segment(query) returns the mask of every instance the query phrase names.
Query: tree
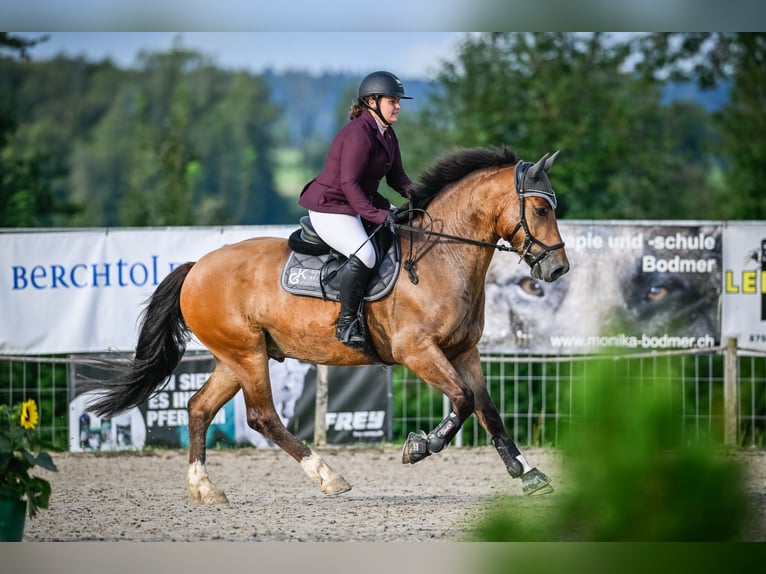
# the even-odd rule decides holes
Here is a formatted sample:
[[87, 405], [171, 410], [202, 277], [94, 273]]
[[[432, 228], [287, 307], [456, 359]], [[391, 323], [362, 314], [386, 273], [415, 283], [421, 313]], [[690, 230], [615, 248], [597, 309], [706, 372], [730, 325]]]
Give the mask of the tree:
[[[0, 227], [20, 227], [57, 224], [72, 212], [73, 206], [59, 194], [59, 185], [66, 169], [58, 149], [67, 128], [61, 126], [61, 117], [53, 115], [43, 118], [32, 117], [27, 110], [32, 107], [28, 99], [31, 95], [24, 90], [25, 78], [23, 65], [14, 58], [0, 55]], [[25, 62], [32, 47], [46, 39], [27, 39], [7, 33], [0, 33], [0, 52], [9, 51]]]
[[78, 225], [207, 225], [275, 223], [283, 221], [290, 206], [277, 194], [273, 180], [273, 133], [278, 114], [264, 81], [247, 73], [222, 71], [197, 53], [175, 46], [170, 52], [141, 54], [138, 69], [123, 71], [111, 84], [111, 99], [93, 128], [77, 138], [72, 157], [71, 186], [87, 209], [74, 222]]
[[27, 59], [29, 56], [29, 50], [40, 43], [47, 41], [48, 36], [44, 35], [35, 39], [31, 39], [18, 36], [8, 32], [0, 32], [0, 52], [9, 51], [13, 53], [17, 56], [23, 59]]
[[640, 58], [637, 68], [645, 77], [655, 81], [662, 81], [667, 78], [693, 80], [703, 89], [724, 83], [730, 85], [729, 102], [717, 115], [716, 120], [723, 136], [714, 152], [721, 160], [725, 185], [718, 202], [718, 218], [741, 219], [766, 219], [766, 204], [763, 200], [763, 189], [766, 176], [766, 113], [766, 34], [760, 33], [654, 33], [633, 39], [633, 49]]
[[561, 214], [571, 218], [676, 218], [704, 216], [704, 204], [698, 194], [709, 195], [704, 158], [684, 158], [677, 152], [693, 134], [671, 132], [669, 120], [682, 115], [701, 115], [701, 111], [678, 107], [672, 110], [661, 106], [661, 88], [654, 82], [624, 71], [632, 46], [604, 34], [552, 33], [490, 33], [465, 37], [455, 61], [444, 64], [437, 77], [440, 89], [420, 120], [421, 141], [432, 140], [428, 155], [456, 146], [512, 145], [525, 160], [536, 161], [544, 152], [563, 151], [556, 165], [554, 184], [560, 194]]

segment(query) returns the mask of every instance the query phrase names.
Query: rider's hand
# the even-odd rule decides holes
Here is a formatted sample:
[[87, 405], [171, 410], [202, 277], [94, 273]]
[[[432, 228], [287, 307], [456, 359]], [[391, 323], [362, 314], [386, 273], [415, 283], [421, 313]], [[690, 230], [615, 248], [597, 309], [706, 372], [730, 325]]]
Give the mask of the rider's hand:
[[[387, 222], [395, 223], [400, 225], [408, 223], [411, 212], [409, 209], [405, 208], [404, 209], [393, 206], [390, 209], [388, 219], [387, 217]], [[393, 220], [390, 218], [393, 217]]]

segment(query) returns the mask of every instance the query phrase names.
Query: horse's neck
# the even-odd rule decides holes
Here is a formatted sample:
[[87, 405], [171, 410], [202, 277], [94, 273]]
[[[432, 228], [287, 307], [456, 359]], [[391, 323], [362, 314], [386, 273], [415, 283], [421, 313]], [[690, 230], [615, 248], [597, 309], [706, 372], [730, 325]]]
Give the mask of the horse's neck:
[[[450, 257], [455, 258], [458, 265], [466, 271], [466, 279], [477, 278], [483, 282], [495, 251], [492, 247], [499, 239], [495, 231], [490, 207], [493, 203], [476, 196], [471, 189], [451, 189], [448, 197], [436, 198], [427, 210], [433, 225], [433, 230], [442, 233], [466, 240], [463, 242], [454, 240], [438, 241], [436, 247]], [[472, 242], [485, 242], [486, 246], [476, 245]], [[427, 240], [432, 242], [435, 237]]]

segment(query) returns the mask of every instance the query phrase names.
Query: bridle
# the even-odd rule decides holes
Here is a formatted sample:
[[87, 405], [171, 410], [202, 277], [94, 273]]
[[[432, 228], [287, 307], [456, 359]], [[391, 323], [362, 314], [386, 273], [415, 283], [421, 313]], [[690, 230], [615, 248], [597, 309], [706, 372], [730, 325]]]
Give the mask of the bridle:
[[557, 208], [557, 200], [554, 190], [547, 184], [544, 189], [526, 189], [526, 178], [527, 172], [534, 163], [521, 161], [516, 164], [515, 175], [515, 185], [520, 208], [520, 219], [508, 240], [509, 244], [520, 229], [524, 231], [525, 237], [522, 249], [521, 257], [524, 258], [533, 244], [541, 248], [542, 252], [529, 263], [530, 268], [540, 263], [547, 255], [553, 251], [564, 248], [564, 242], [553, 245], [547, 245], [532, 235], [527, 224], [525, 208], [525, 198], [530, 196], [541, 197], [547, 200], [553, 210]]
[[[511, 252], [515, 251], [511, 246], [512, 240], [521, 229], [525, 235], [520, 258], [524, 258], [533, 244], [541, 248], [542, 252], [527, 264], [532, 268], [540, 263], [548, 254], [565, 246], [564, 242], [553, 245], [547, 245], [532, 235], [527, 222], [525, 210], [525, 198], [533, 196], [545, 198], [553, 210], [558, 205], [554, 190], [548, 185], [543, 189], [527, 189], [526, 182], [527, 173], [533, 162], [520, 161], [516, 164], [515, 175], [515, 185], [520, 211], [519, 221], [507, 241], [508, 245], [487, 242], [439, 232], [402, 223], [394, 223], [393, 226], [404, 231], [408, 231], [412, 234], [416, 232], [430, 236], [485, 248], [491, 248], [500, 251]], [[404, 262], [404, 267], [408, 272], [410, 280], [414, 284], [418, 283], [416, 271], [417, 260], [425, 254], [426, 250], [417, 256], [413, 258], [411, 240], [410, 245], [410, 255]], [[429, 214], [423, 209], [411, 208], [403, 211], [410, 214], [410, 222], [413, 213], [418, 212], [425, 216]]]

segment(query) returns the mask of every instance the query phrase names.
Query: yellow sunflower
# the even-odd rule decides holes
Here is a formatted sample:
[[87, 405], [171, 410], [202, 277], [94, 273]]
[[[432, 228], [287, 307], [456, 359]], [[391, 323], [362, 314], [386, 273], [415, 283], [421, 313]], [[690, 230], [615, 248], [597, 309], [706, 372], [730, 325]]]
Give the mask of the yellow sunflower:
[[21, 426], [25, 429], [30, 430], [35, 428], [39, 419], [37, 406], [34, 400], [30, 399], [22, 403], [22, 408], [20, 422]]

